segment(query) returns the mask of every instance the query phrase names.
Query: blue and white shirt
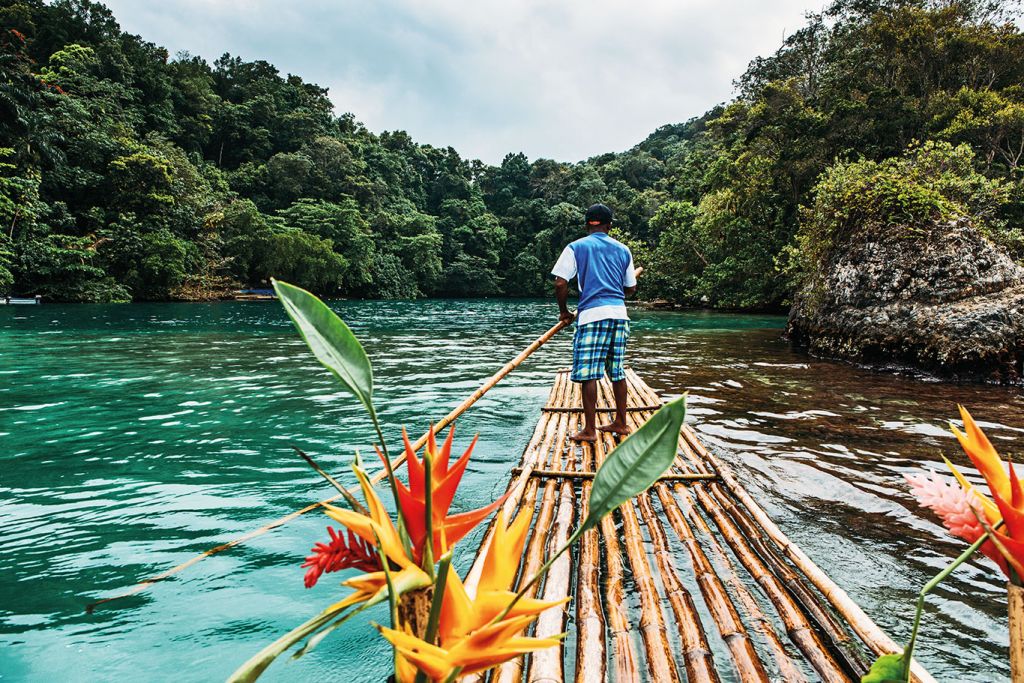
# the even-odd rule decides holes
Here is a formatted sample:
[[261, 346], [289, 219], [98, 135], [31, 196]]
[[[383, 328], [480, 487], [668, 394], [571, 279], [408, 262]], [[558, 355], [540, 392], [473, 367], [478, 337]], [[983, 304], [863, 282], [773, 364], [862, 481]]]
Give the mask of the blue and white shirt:
[[636, 286], [635, 270], [632, 255], [628, 247], [602, 232], [595, 232], [568, 245], [563, 251], [552, 270], [552, 275], [568, 281], [577, 276], [580, 297], [577, 309], [577, 325], [608, 319], [629, 319], [625, 305], [624, 287]]

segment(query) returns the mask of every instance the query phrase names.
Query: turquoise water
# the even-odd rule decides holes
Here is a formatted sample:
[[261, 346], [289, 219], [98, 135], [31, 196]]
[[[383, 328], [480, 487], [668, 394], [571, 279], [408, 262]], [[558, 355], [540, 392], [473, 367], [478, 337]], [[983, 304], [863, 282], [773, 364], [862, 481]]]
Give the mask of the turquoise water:
[[[361, 412], [306, 352], [276, 302], [0, 308], [0, 674], [4, 680], [221, 680], [249, 655], [339, 596], [333, 574], [306, 591], [299, 566], [312, 543], [323, 536], [326, 518], [315, 513], [208, 560], [138, 595], [86, 614], [83, 607], [333, 491], [294, 456], [293, 444], [342, 477], [355, 449], [367, 450], [371, 431]], [[631, 362], [652, 386], [669, 396], [691, 390], [690, 420], [711, 448], [733, 463], [783, 528], [898, 640], [906, 636], [913, 593], [960, 548], [910, 501], [900, 475], [957, 453], [943, 428], [959, 400], [972, 407], [1001, 447], [1011, 452], [1021, 444], [1020, 392], [996, 387], [958, 387], [917, 381], [805, 358], [780, 341], [781, 317], [696, 313], [636, 312]], [[555, 307], [546, 301], [338, 302], [335, 306], [364, 342], [375, 365], [382, 418], [396, 445], [401, 424], [418, 434], [555, 321]], [[533, 429], [554, 370], [569, 364], [569, 335], [561, 334], [479, 402], [458, 424], [463, 444], [477, 431], [482, 438], [455, 505], [477, 507], [499, 494]], [[1005, 598], [990, 565], [968, 565], [931, 600], [921, 657], [939, 679], [990, 681], [1005, 677]], [[388, 652], [366, 624], [382, 615], [372, 613], [298, 662], [279, 662], [268, 673], [267, 680], [321, 680], [342, 670], [350, 681], [383, 680]]]

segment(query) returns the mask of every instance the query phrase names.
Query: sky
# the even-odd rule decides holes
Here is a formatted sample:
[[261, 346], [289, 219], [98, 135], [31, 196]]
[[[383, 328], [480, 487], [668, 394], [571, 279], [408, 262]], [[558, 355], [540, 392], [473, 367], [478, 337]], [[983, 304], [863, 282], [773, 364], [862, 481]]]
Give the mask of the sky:
[[212, 61], [227, 51], [248, 60], [264, 59], [280, 69], [327, 88], [338, 113], [351, 112], [372, 131], [404, 129], [418, 142], [453, 147], [465, 156], [496, 164], [509, 152], [524, 152], [529, 157], [573, 161], [632, 147], [661, 125], [685, 121], [734, 96], [733, 82], [753, 58], [775, 52], [785, 36], [803, 26], [805, 12], [821, 9], [822, 0], [439, 0], [105, 0], [125, 30], [177, 52], [184, 50]]

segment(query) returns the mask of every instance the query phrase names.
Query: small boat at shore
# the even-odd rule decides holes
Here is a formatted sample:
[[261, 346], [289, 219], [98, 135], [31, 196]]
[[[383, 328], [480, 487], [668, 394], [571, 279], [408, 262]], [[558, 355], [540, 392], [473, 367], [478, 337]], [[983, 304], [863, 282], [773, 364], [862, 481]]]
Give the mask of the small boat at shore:
[[273, 289], [244, 289], [236, 292], [230, 297], [234, 300], [249, 301], [263, 301], [276, 300], [277, 297]]
[[33, 297], [14, 297], [8, 296], [0, 297], [0, 304], [5, 305], [38, 305], [42, 303], [42, 298], [39, 294]]

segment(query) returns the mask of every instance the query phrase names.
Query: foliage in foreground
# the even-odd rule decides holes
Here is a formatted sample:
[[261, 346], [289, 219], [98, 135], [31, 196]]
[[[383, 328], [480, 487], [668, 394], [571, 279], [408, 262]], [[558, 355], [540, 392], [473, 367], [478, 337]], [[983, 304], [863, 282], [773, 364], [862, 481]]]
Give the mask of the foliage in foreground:
[[[581, 235], [582, 208], [601, 200], [615, 209], [621, 231], [651, 254], [644, 295], [697, 305], [764, 309], [784, 305], [821, 250], [817, 218], [801, 230], [801, 206], [840, 205], [844, 196], [826, 197], [833, 180], [861, 164], [899, 158], [914, 141], [967, 145], [974, 157], [945, 171], [968, 182], [975, 174], [1004, 181], [1007, 191], [991, 222], [993, 236], [1022, 257], [1022, 162], [1024, 158], [1024, 36], [1013, 21], [1013, 0], [950, 3], [933, 0], [836, 0], [788, 37], [776, 54], [755, 60], [738, 80], [738, 98], [684, 124], [664, 125], [631, 150], [569, 163], [510, 154], [496, 167], [461, 157], [454, 149], [418, 144], [402, 131], [371, 133], [350, 114], [336, 115], [324, 89], [261, 62], [225, 55], [212, 63], [187, 54], [169, 56], [165, 49], [123, 32], [108, 9], [89, 0], [1, 0], [0, 15], [0, 290], [77, 301], [213, 297], [238, 285], [266, 286], [272, 273], [324, 295], [380, 297], [538, 295], [548, 290], [547, 272], [565, 243]], [[918, 193], [914, 180], [896, 175], [894, 193]]]
[[685, 397], [663, 407], [645, 424], [622, 442], [602, 461], [591, 487], [588, 516], [532, 577], [524, 578], [517, 592], [513, 591], [519, 562], [533, 517], [533, 508], [525, 505], [509, 523], [504, 510], [498, 512], [480, 579], [471, 595], [451, 564], [454, 545], [505, 503], [506, 495], [478, 510], [448, 514], [476, 441], [452, 464], [454, 425], [440, 448], [432, 426], [421, 458], [403, 430], [406, 481], [401, 481], [393, 468], [404, 461], [390, 458], [373, 403], [373, 369], [361, 344], [341, 319], [313, 294], [284, 282], [274, 282], [278, 296], [312, 353], [365, 407], [379, 436], [379, 455], [398, 516], [392, 520], [357, 454], [353, 468], [365, 501], [364, 507], [329, 476], [325, 477], [339, 489], [351, 509], [325, 505], [326, 515], [346, 528], [344, 536], [329, 527], [330, 542], [317, 544], [304, 564], [306, 587], [313, 587], [324, 573], [354, 569], [366, 572], [341, 581], [351, 592], [250, 658], [231, 676], [230, 681], [254, 681], [280, 655], [304, 640], [295, 656], [304, 654], [351, 617], [375, 605], [388, 602], [391, 627], [376, 627], [394, 649], [394, 676], [399, 683], [447, 683], [461, 675], [482, 672], [520, 655], [559, 644], [561, 636], [526, 637], [523, 633], [539, 614], [568, 600], [544, 601], [525, 596], [556, 560], [601, 519], [655, 482], [672, 465], [685, 412]]
[[[995, 448], [967, 410], [961, 406], [960, 410], [964, 431], [951, 424], [951, 430], [962, 448], [986, 482], [991, 498], [971, 483], [948, 459], [943, 458], [953, 477], [944, 477], [932, 472], [905, 476], [920, 504], [934, 511], [952, 535], [971, 544], [962, 554], [927, 583], [920, 591], [910, 637], [902, 653], [880, 656], [862, 679], [862, 683], [911, 682], [911, 665], [926, 596], [963, 563], [970, 559], [979, 550], [996, 564], [1012, 585], [1020, 587], [1024, 576], [1024, 492], [1011, 461], [1007, 470]], [[1024, 615], [1010, 613], [1011, 632], [1015, 621], [1019, 621]], [[1011, 647], [1022, 647], [1021, 643], [1011, 643]]]

